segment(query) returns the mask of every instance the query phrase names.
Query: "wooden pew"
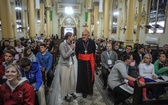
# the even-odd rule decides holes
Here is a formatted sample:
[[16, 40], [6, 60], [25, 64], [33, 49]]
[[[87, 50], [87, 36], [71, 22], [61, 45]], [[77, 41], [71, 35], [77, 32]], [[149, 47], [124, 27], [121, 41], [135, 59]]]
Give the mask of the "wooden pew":
[[102, 51], [96, 51], [95, 56], [95, 69], [97, 75], [98, 73], [101, 68], [101, 55]]
[[135, 84], [134, 90], [133, 101], [133, 105], [168, 105], [168, 100], [149, 100], [143, 101], [142, 98], [142, 89], [145, 88], [161, 87], [168, 87], [168, 82], [149, 82], [151, 83], [146, 83], [144, 87], [138, 87], [136, 82]]
[[56, 67], [57, 63], [58, 63], [57, 60], [58, 59], [60, 55], [59, 48], [60, 43], [64, 42], [63, 41], [63, 39], [53, 39], [54, 47], [54, 52], [52, 53], [53, 55], [53, 68]]

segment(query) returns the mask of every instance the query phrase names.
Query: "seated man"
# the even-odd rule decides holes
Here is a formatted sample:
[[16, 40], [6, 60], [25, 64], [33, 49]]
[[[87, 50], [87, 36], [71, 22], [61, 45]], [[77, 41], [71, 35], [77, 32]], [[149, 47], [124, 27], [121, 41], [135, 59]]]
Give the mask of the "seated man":
[[101, 54], [102, 69], [102, 79], [103, 77], [104, 84], [102, 88], [104, 91], [106, 89], [107, 85], [107, 81], [108, 75], [113, 66], [118, 59], [117, 53], [114, 51], [112, 51], [112, 45], [109, 41], [106, 45], [106, 49], [108, 49]]
[[42, 84], [42, 80], [41, 67], [39, 63], [37, 62], [32, 62], [27, 58], [22, 58], [20, 61], [20, 69], [23, 77], [25, 77], [29, 80], [30, 84], [34, 87], [34, 89], [36, 92], [38, 99], [40, 105], [46, 105], [45, 98], [44, 90], [44, 86]]
[[42, 73], [43, 77], [43, 81], [46, 88], [46, 86], [49, 87], [50, 87], [51, 84], [53, 79], [52, 70], [51, 69], [52, 65], [52, 61], [53, 57], [51, 53], [47, 51], [47, 46], [45, 44], [41, 44], [40, 47], [40, 53], [39, 51], [36, 55], [36, 59], [40, 64], [42, 68], [41, 70], [43, 74]]
[[129, 70], [129, 65], [132, 63], [133, 59], [133, 58], [132, 54], [126, 54], [121, 58], [123, 58], [122, 61], [117, 61], [116, 64], [115, 64], [110, 72], [109, 76], [108, 77], [108, 82], [110, 87], [114, 93], [116, 100], [115, 99], [114, 105], [118, 105], [132, 95], [127, 91], [126, 92], [123, 88], [119, 87], [124, 83], [124, 79], [130, 80], [131, 81], [138, 82], [140, 86], [144, 86], [145, 84], [144, 82], [140, 81], [135, 78], [132, 77], [127, 74], [128, 68]]

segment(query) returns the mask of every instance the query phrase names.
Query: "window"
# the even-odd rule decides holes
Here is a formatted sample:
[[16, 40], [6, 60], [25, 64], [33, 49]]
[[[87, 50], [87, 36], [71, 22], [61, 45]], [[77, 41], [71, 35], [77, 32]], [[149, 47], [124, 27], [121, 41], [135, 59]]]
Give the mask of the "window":
[[40, 20], [40, 10], [37, 10], [37, 23], [38, 23], [42, 22]]
[[16, 7], [15, 5], [16, 15], [16, 24], [17, 32], [23, 32], [22, 22], [23, 24], [22, 19], [22, 2], [21, 1], [23, 0], [15, 0], [15, 3]]
[[112, 33], [117, 33], [117, 19], [119, 14], [118, 7], [118, 0], [113, 0], [113, 4], [112, 8], [113, 6], [112, 11]]
[[149, 9], [148, 25], [147, 30], [148, 28], [147, 32], [150, 33], [164, 33], [166, 17], [166, 6], [167, 0], [151, 0], [151, 2], [147, 5], [150, 5], [150, 9], [149, 7], [150, 11]]

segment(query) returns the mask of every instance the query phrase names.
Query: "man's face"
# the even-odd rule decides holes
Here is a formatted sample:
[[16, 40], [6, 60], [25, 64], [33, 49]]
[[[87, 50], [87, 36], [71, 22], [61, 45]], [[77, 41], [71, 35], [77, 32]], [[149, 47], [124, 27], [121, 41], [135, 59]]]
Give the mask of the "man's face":
[[131, 47], [127, 47], [126, 50], [127, 53], [129, 53], [133, 50], [132, 49]]
[[108, 51], [111, 51], [112, 49], [112, 45], [108, 43], [106, 47]]
[[31, 43], [31, 47], [35, 47], [35, 44], [33, 43]]
[[142, 48], [138, 50], [140, 51], [138, 52], [143, 53], [144, 52], [144, 48]]
[[13, 61], [13, 56], [9, 53], [5, 53], [5, 62], [7, 62], [8, 63]]
[[4, 44], [7, 48], [10, 44], [8, 41], [5, 41]]
[[131, 55], [130, 59], [127, 59], [128, 65], [130, 65], [133, 61], [133, 56]]
[[40, 50], [43, 54], [46, 50], [46, 47], [42, 46], [40, 46]]
[[85, 31], [83, 31], [82, 34], [82, 40], [86, 41], [89, 37], [89, 32]]
[[168, 46], [167, 45], [162, 48], [165, 52], [168, 50]]

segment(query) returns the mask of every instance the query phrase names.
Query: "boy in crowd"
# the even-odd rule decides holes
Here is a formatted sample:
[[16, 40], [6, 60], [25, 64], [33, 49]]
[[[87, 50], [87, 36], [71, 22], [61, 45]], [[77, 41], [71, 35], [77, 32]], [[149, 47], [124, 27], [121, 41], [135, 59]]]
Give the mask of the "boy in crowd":
[[25, 77], [29, 80], [30, 84], [34, 87], [34, 89], [36, 92], [38, 99], [40, 105], [46, 105], [45, 99], [44, 86], [42, 84], [42, 80], [41, 67], [39, 63], [37, 62], [32, 62], [27, 58], [22, 58], [20, 61], [20, 69], [23, 77]]

